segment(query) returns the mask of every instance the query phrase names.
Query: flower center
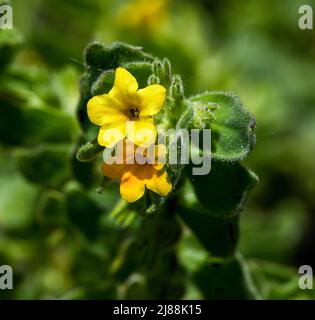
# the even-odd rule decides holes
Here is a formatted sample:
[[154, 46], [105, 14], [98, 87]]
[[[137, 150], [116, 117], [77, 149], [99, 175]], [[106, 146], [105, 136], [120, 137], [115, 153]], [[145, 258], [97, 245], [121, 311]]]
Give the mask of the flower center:
[[129, 109], [129, 117], [131, 120], [135, 120], [139, 119], [140, 113], [139, 109], [137, 107], [133, 107]]

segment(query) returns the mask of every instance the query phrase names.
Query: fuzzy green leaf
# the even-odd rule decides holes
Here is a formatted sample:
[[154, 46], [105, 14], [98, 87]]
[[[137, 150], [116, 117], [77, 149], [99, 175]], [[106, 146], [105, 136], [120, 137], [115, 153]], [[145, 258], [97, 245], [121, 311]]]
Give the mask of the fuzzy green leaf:
[[[128, 70], [132, 75], [136, 78], [139, 85], [139, 88], [143, 88], [147, 85], [147, 81], [152, 72], [152, 68], [150, 63], [144, 62], [130, 62], [125, 64], [121, 64], [121, 66]], [[101, 73], [97, 79], [92, 85], [91, 92], [93, 96], [103, 94], [108, 93], [112, 87], [114, 83], [115, 69], [110, 69], [112, 70], [107, 70]]]
[[74, 181], [70, 181], [65, 187], [66, 199], [66, 207], [68, 215], [69, 222], [79, 229], [89, 240], [95, 239], [98, 235], [100, 218], [102, 210], [91, 198], [81, 186]]
[[237, 255], [237, 257], [232, 259], [228, 259], [225, 261], [214, 261], [206, 262], [193, 276], [193, 280], [202, 292], [205, 298], [211, 300], [234, 299], [248, 300], [257, 299], [258, 295], [256, 289], [253, 285], [251, 277], [246, 265], [240, 255]]
[[236, 215], [241, 212], [247, 199], [250, 190], [257, 184], [258, 178], [254, 173], [246, 169], [237, 163], [222, 162], [213, 160], [211, 166], [211, 172], [207, 175], [193, 176], [191, 177], [196, 195], [200, 203], [209, 213], [219, 217], [230, 217]]
[[35, 145], [39, 143], [46, 142], [58, 143], [61, 142], [72, 142], [78, 133], [78, 126], [76, 120], [71, 116], [60, 110], [49, 107], [35, 108], [24, 106], [24, 101], [19, 99], [18, 97], [8, 95], [4, 92], [0, 92], [0, 141], [7, 145]]
[[[229, 161], [238, 161], [246, 158], [248, 154], [255, 144], [255, 128], [256, 122], [254, 117], [247, 111], [238, 97], [231, 92], [225, 92], [216, 91], [212, 92], [208, 92], [190, 98], [190, 101], [197, 103], [195, 104], [201, 103], [204, 105], [216, 105], [216, 109], [214, 110], [215, 120], [204, 119], [205, 128], [211, 128], [212, 132], [212, 154], [213, 158]], [[199, 120], [203, 121], [203, 119], [197, 119]]]
[[141, 47], [137, 47], [120, 42], [115, 42], [110, 45], [105, 45], [97, 42], [93, 42], [87, 47], [85, 51], [85, 63], [87, 67], [91, 67], [103, 71], [111, 69], [115, 69], [121, 65], [127, 63], [137, 61], [153, 61], [153, 57], [143, 52]]
[[193, 208], [183, 207], [178, 208], [178, 213], [186, 224], [194, 233], [204, 247], [214, 256], [225, 257], [233, 255], [237, 246], [239, 237], [239, 216], [236, 216], [229, 219], [222, 219], [211, 215], [201, 208], [194, 206]]

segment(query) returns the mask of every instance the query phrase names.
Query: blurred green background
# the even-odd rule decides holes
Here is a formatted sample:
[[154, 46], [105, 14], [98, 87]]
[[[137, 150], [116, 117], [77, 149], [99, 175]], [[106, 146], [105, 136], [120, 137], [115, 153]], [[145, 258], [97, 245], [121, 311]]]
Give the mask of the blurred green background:
[[[181, 0], [127, 1], [53, 0], [12, 0], [15, 30], [0, 30], [0, 264], [10, 264], [14, 270], [14, 291], [0, 291], [0, 297], [18, 299], [41, 299], [54, 298], [77, 299], [99, 298], [103, 299], [128, 298], [134, 281], [141, 277], [141, 273], [128, 278], [114, 272], [119, 266], [124, 250], [125, 240], [132, 231], [124, 227], [110, 214], [118, 199], [116, 189], [110, 188], [100, 196], [94, 190], [101, 180], [99, 166], [79, 163], [74, 158], [75, 150], [85, 140], [79, 123], [83, 116], [77, 111], [80, 75], [84, 72], [83, 51], [88, 42], [95, 40], [108, 43], [118, 40], [141, 46], [156, 56], [169, 58], [176, 73], [182, 74], [187, 95], [208, 90], [231, 90], [238, 94], [257, 120], [257, 145], [245, 163], [260, 177], [260, 182], [251, 195], [241, 219], [239, 250], [246, 259], [255, 284], [263, 299], [292, 299], [315, 298], [315, 290], [299, 290], [298, 285], [298, 266], [305, 264], [315, 266], [315, 30], [299, 30], [298, 25], [298, 8], [305, 0], [257, 0], [253, 1], [213, 0], [188, 1]], [[183, 266], [191, 271], [206, 253], [187, 230], [182, 236], [176, 249]], [[193, 283], [188, 283], [180, 298], [204, 298], [201, 292]], [[168, 293], [161, 298], [177, 297], [176, 293]]]

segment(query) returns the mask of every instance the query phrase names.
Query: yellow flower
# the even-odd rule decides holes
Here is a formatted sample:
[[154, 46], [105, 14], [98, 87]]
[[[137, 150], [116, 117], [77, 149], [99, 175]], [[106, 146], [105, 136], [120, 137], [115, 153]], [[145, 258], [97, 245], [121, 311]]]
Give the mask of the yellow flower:
[[[167, 173], [163, 168], [164, 164], [161, 158], [165, 158], [166, 148], [164, 145], [153, 145], [148, 148], [140, 148], [125, 140], [122, 147], [123, 151], [122, 156], [117, 155], [110, 158], [111, 164], [108, 164], [108, 161], [103, 164], [102, 169], [104, 175], [113, 179], [120, 179], [120, 191], [122, 198], [129, 202], [133, 202], [141, 198], [145, 192], [145, 187], [162, 196], [166, 196], [172, 189], [172, 185], [169, 180]], [[137, 156], [142, 159], [147, 159], [147, 163], [143, 164], [137, 163]], [[153, 152], [149, 155], [153, 148]], [[112, 163], [116, 160], [117, 163]], [[133, 160], [131, 164], [131, 159]]]
[[152, 116], [158, 113], [164, 104], [166, 93], [166, 89], [160, 85], [150, 85], [143, 89], [138, 89], [138, 85], [137, 80], [125, 69], [120, 67], [116, 69], [114, 85], [112, 89], [106, 94], [95, 96], [88, 101], [87, 110], [90, 121], [99, 126], [101, 126], [98, 137], [98, 143], [103, 146], [111, 148], [119, 141], [126, 137], [137, 145], [149, 145], [155, 142], [157, 133]]
[[143, 31], [156, 29], [163, 24], [167, 17], [168, 9], [168, 4], [169, 0], [156, 0], [152, 1], [144, 0], [132, 0], [123, 5], [118, 14], [118, 20], [121, 25], [130, 28], [135, 28], [140, 29]]

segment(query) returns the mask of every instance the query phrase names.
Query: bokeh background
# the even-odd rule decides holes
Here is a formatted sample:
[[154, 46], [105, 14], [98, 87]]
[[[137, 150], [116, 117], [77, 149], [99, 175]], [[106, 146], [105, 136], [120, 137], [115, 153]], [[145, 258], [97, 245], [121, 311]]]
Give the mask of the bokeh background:
[[[239, 250], [246, 259], [255, 284], [263, 299], [315, 299], [315, 290], [300, 290], [298, 286], [298, 266], [305, 264], [315, 266], [315, 30], [299, 30], [298, 25], [298, 9], [306, 0], [257, 0], [253, 1], [215, 0], [186, 1], [166, 0], [144, 1], [140, 0], [94, 0], [11, 0], [14, 16], [14, 31], [0, 30], [0, 264], [12, 264], [14, 271], [14, 291], [0, 291], [0, 297], [14, 299], [37, 299], [60, 298], [66, 299], [125, 298], [128, 285], [112, 274], [119, 263], [120, 242], [127, 230], [111, 212], [117, 201], [117, 193], [110, 189], [100, 196], [94, 191], [102, 178], [96, 167], [76, 162], [74, 155], [83, 138], [77, 108], [80, 75], [84, 72], [83, 51], [88, 42], [95, 40], [107, 43], [117, 40], [141, 46], [156, 56], [169, 58], [176, 73], [182, 74], [187, 95], [209, 90], [231, 90], [238, 94], [257, 120], [257, 144], [245, 163], [260, 177], [260, 183], [253, 191], [242, 217]], [[200, 245], [186, 232], [177, 247], [183, 265], [190, 269], [206, 254]], [[189, 284], [182, 298], [203, 298], [202, 293], [193, 284]], [[308, 0], [308, 4], [315, 6], [315, 2]]]

